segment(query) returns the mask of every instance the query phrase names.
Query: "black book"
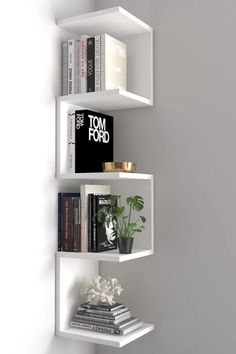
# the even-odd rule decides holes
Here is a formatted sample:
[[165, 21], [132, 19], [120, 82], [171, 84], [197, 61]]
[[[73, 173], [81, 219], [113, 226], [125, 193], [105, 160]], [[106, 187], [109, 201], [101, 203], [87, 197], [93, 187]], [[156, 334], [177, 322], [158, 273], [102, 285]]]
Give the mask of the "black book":
[[92, 250], [92, 243], [93, 225], [93, 194], [88, 194], [88, 252], [91, 252]]
[[78, 316], [83, 316], [101, 318], [111, 320], [116, 320], [121, 318], [127, 314], [127, 311], [129, 311], [127, 307], [123, 307], [121, 313], [116, 314], [116, 311], [119, 311], [119, 309], [115, 311], [111, 311], [109, 312], [105, 311], [101, 311], [93, 310], [82, 308], [76, 312], [75, 317]]
[[108, 311], [106, 312], [114, 311], [122, 307], [123, 307], [123, 305], [119, 303], [116, 303], [112, 305], [105, 303], [92, 304], [88, 302], [80, 304], [82, 305], [79, 306], [86, 309], [91, 309], [101, 311]]
[[117, 309], [116, 309], [109, 311], [100, 310], [88, 308], [79, 307], [77, 311], [77, 314], [81, 311], [88, 313], [104, 316], [105, 316], [112, 319], [113, 318], [114, 318], [118, 315], [120, 315], [125, 312], [128, 311], [128, 308], [122, 305]]
[[111, 116], [89, 110], [76, 110], [75, 113], [75, 173], [92, 172], [103, 172], [102, 163], [107, 162], [113, 161], [113, 117]]
[[79, 226], [80, 220], [80, 215], [79, 217], [80, 209], [79, 205], [80, 203], [80, 198], [76, 197], [72, 197], [73, 209], [73, 224], [72, 233], [73, 247], [73, 251], [77, 252], [81, 251], [80, 238], [81, 238], [80, 231], [80, 224]]
[[87, 92], [91, 92], [95, 91], [95, 37], [91, 37], [87, 39]]
[[[94, 221], [94, 235], [93, 237], [97, 239], [94, 242], [94, 252], [102, 252], [114, 249], [118, 248], [117, 247], [117, 235], [116, 231], [112, 222], [108, 223], [107, 222], [108, 217], [109, 219], [109, 215], [108, 213], [105, 217], [105, 221], [104, 223], [100, 223], [95, 216]], [[106, 206], [109, 206], [110, 202], [108, 198], [109, 198], [109, 195], [95, 195], [95, 199], [94, 203], [96, 203], [96, 216], [100, 209]]]
[[93, 204], [92, 215], [92, 234], [91, 232], [92, 238], [91, 242], [92, 252], [96, 252], [97, 246], [97, 220], [96, 216], [97, 210], [97, 197], [94, 193], [93, 198], [92, 206]]

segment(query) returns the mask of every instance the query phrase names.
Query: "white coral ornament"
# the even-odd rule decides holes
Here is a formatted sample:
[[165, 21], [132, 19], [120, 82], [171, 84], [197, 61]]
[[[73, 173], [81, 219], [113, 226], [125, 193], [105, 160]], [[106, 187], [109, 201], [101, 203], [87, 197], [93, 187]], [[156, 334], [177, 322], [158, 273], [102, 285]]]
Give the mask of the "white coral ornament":
[[120, 296], [120, 295], [123, 290], [121, 286], [116, 278], [110, 278], [106, 279], [100, 276], [96, 276], [92, 281], [90, 281], [81, 289], [80, 294], [82, 295], [86, 295], [87, 297], [87, 301], [92, 304], [105, 303], [107, 303], [111, 305], [115, 303], [114, 298], [116, 296]]

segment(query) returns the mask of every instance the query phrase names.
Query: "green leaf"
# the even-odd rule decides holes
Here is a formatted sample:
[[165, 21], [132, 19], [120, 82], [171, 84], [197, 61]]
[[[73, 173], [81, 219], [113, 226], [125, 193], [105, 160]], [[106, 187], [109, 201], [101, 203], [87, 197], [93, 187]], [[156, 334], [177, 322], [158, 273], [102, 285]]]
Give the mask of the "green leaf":
[[144, 216], [140, 216], [140, 218], [144, 224], [146, 222], [146, 218]]

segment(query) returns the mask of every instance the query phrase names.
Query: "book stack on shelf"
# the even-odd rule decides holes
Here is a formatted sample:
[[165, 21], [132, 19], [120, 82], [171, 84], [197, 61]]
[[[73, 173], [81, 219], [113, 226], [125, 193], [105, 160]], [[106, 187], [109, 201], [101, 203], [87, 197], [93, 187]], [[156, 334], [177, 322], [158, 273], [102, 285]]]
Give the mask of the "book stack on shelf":
[[68, 251], [81, 252], [81, 206], [80, 193], [58, 193], [58, 251]]
[[105, 304], [103, 303], [96, 305], [87, 302], [82, 304], [81, 304], [73, 318], [71, 322], [71, 326], [75, 328], [84, 329], [104, 333], [123, 335], [127, 334], [143, 326], [143, 322], [132, 316], [128, 308], [121, 304], [117, 303], [113, 305]]
[[79, 39], [71, 39], [63, 43], [62, 47], [63, 75], [63, 95], [91, 92], [102, 90], [107, 90], [120, 88], [126, 90], [126, 56], [126, 44], [105, 33], [100, 35], [90, 36], [85, 34], [81, 35]]
[[102, 224], [98, 222], [96, 216], [99, 209], [107, 205], [109, 202], [107, 198], [111, 193], [111, 185], [80, 185], [80, 193], [58, 193], [58, 251], [73, 252], [102, 252], [117, 249], [117, 235], [112, 225]]

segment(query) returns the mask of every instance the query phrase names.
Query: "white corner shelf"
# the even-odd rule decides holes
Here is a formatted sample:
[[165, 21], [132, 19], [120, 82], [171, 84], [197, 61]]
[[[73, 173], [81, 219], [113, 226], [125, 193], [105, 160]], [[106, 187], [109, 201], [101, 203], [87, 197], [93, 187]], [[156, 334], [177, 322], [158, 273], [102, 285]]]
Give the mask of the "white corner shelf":
[[101, 261], [114, 262], [119, 263], [136, 259], [141, 258], [148, 256], [153, 255], [153, 250], [149, 249], [150, 250], [144, 249], [133, 249], [132, 253], [130, 254], [120, 254], [118, 250], [114, 250], [110, 251], [97, 253], [91, 252], [57, 252], [57, 257], [62, 258], [70, 258], [83, 259], [87, 259], [97, 261]]
[[85, 107], [89, 107], [90, 109], [102, 111], [104, 112], [109, 111], [125, 109], [138, 108], [152, 106], [153, 104], [152, 100], [138, 95], [124, 90], [118, 89], [112, 90], [104, 90], [93, 92], [78, 94], [74, 94], [63, 96], [59, 96], [58, 99], [59, 102], [64, 102], [70, 104], [77, 105]]
[[119, 39], [127, 45], [127, 90], [112, 90], [72, 95], [58, 97], [58, 102], [62, 101], [71, 104], [83, 106], [87, 108], [103, 111], [126, 109], [153, 106], [153, 29], [148, 25], [118, 5], [117, 7], [102, 10], [58, 20], [57, 25], [66, 31], [63, 35], [64, 39], [67, 31], [68, 39], [72, 37], [76, 38], [85, 33], [92, 36], [99, 34], [106, 33]]
[[91, 331], [74, 328], [69, 328], [63, 331], [58, 333], [58, 336], [74, 339], [85, 341], [88, 341], [92, 343], [116, 347], [120, 348], [154, 330], [154, 325], [152, 324], [144, 323], [142, 327], [128, 334], [124, 335], [116, 335], [100, 333]]
[[61, 19], [57, 21], [57, 25], [70, 32], [78, 35], [84, 33], [91, 35], [95, 34], [108, 33], [118, 38], [128, 36], [139, 34], [152, 32], [152, 28], [148, 25], [118, 5], [117, 7], [110, 8], [92, 12], [80, 15], [67, 18]]
[[141, 236], [135, 237], [133, 253], [129, 254], [119, 254], [118, 250], [98, 253], [57, 252], [56, 257], [56, 334], [59, 336], [88, 342], [82, 350], [83, 354], [95, 353], [95, 347], [93, 343], [111, 346], [120, 348], [154, 330], [154, 325], [146, 323], [140, 328], [126, 335], [112, 335], [74, 328], [70, 328], [70, 322], [79, 304], [84, 300], [81, 296], [80, 290], [84, 283], [92, 279], [102, 271], [99, 262], [110, 262], [119, 263], [137, 259], [152, 255], [154, 251], [154, 203], [153, 178], [152, 174], [118, 172], [110, 173], [68, 173], [67, 160], [68, 110], [73, 109], [89, 109], [107, 113], [118, 110], [153, 106], [153, 29], [148, 25], [119, 6], [59, 20], [57, 24], [63, 31], [63, 41], [72, 38], [76, 38], [85, 33], [92, 36], [103, 33], [107, 33], [127, 44], [127, 90], [119, 89], [78, 94], [56, 97], [56, 150], [57, 178], [63, 181], [79, 181], [73, 186], [83, 183], [110, 183], [112, 192], [126, 197], [131, 194], [142, 194], [145, 204], [145, 216], [147, 220], [145, 229]]
[[102, 181], [109, 180], [139, 180], [152, 180], [154, 175], [150, 174], [138, 173], [118, 172], [95, 172], [93, 173], [70, 173], [60, 174], [57, 176], [59, 179], [78, 180], [104, 180]]

